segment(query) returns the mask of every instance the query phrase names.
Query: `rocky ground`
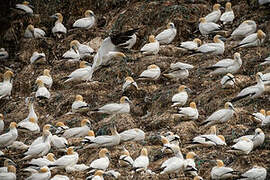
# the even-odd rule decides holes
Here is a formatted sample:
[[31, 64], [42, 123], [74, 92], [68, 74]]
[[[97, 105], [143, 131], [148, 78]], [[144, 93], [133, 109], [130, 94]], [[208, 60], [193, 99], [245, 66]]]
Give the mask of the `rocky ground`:
[[[193, 151], [201, 158], [196, 160], [200, 175], [206, 179], [210, 179], [210, 172], [213, 165], [203, 159], [222, 159], [226, 165], [243, 172], [256, 164], [268, 168], [268, 179], [270, 179], [270, 130], [268, 126], [262, 128], [266, 136], [265, 144], [245, 156], [239, 156], [228, 152], [234, 138], [247, 134], [253, 134], [255, 129], [261, 126], [248, 114], [259, 111], [262, 107], [270, 111], [269, 90], [257, 99], [240, 101], [234, 104], [238, 112], [228, 123], [217, 125], [218, 133], [224, 135], [228, 146], [216, 148], [187, 148], [189, 142], [197, 135], [205, 133], [209, 128], [198, 126], [202, 121], [218, 108], [222, 108], [225, 102], [230, 101], [242, 88], [255, 83], [255, 74], [260, 71], [269, 72], [269, 67], [257, 65], [262, 59], [269, 55], [270, 46], [269, 35], [259, 54], [257, 48], [239, 49], [243, 62], [241, 70], [236, 74], [237, 86], [233, 89], [222, 89], [220, 83], [221, 76], [211, 77], [205, 68], [223, 58], [232, 57], [235, 52], [231, 47], [237, 42], [227, 41], [225, 54], [221, 56], [191, 56], [177, 47], [183, 41], [190, 40], [196, 37], [202, 38], [204, 42], [211, 41], [201, 36], [197, 29], [198, 19], [210, 12], [214, 1], [200, 1], [194, 4], [187, 3], [182, 0], [168, 1], [163, 0], [157, 1], [100, 0], [62, 1], [37, 0], [30, 3], [35, 7], [34, 11], [36, 15], [32, 17], [26, 17], [13, 10], [6, 16], [10, 21], [6, 29], [1, 28], [0, 46], [6, 48], [10, 54], [10, 59], [1, 61], [0, 70], [2, 75], [8, 67], [15, 72], [12, 100], [0, 99], [0, 112], [4, 114], [6, 125], [13, 121], [18, 122], [26, 117], [28, 113], [25, 98], [31, 96], [35, 89], [34, 85], [36, 77], [40, 75], [45, 68], [50, 69], [54, 82], [51, 91], [52, 96], [49, 101], [35, 101], [35, 108], [39, 116], [39, 123], [41, 127], [47, 123], [54, 124], [59, 121], [63, 121], [70, 127], [78, 126], [81, 119], [86, 118], [91, 120], [94, 131], [103, 134], [109, 133], [106, 128], [109, 117], [105, 115], [85, 113], [86, 114], [65, 115], [70, 110], [76, 94], [81, 94], [93, 109], [111, 102], [118, 102], [122, 95], [126, 95], [133, 101], [130, 115], [122, 115], [115, 119], [119, 132], [131, 128], [140, 128], [146, 132], [146, 139], [144, 143], [125, 142], [126, 147], [130, 152], [132, 157], [137, 157], [142, 146], [146, 146], [149, 151], [150, 164], [149, 168], [154, 171], [168, 156], [162, 157], [160, 151], [161, 143], [157, 139], [157, 135], [165, 131], [171, 131], [179, 135], [181, 139], [181, 149], [184, 155], [189, 151]], [[69, 49], [69, 41], [76, 39], [82, 42], [90, 42], [90, 46], [97, 49], [101, 41], [112, 32], [123, 31], [133, 28], [139, 28], [137, 35], [138, 39], [133, 52], [126, 53], [128, 61], [115, 60], [112, 66], [101, 69], [94, 74], [93, 78], [98, 83], [71, 83], [63, 84], [62, 78], [78, 67], [78, 63], [66, 63], [61, 57], [64, 52]], [[159, 80], [151, 82], [137, 81], [140, 90], [129, 90], [123, 94], [121, 90], [125, 77], [129, 75], [136, 80], [140, 73], [150, 64], [157, 64], [163, 72], [169, 69], [170, 63], [180, 62], [191, 63], [195, 68], [191, 70], [189, 78], [181, 81], [171, 81], [162, 76]], [[270, 35], [269, 9], [263, 8], [250, 9], [244, 0], [232, 1], [236, 18], [232, 26], [225, 27], [226, 32], [221, 35], [228, 37], [231, 31], [243, 21], [250, 19], [255, 20], [259, 26], [266, 34]], [[176, 110], [171, 108], [171, 98], [180, 84], [184, 84], [194, 91], [190, 95], [188, 103], [192, 101], [196, 102], [200, 115], [198, 121], [184, 121], [173, 118], [172, 114]], [[142, 57], [137, 51], [147, 42], [147, 37], [151, 34], [155, 35], [162, 31], [168, 22], [174, 22], [178, 32], [176, 37], [171, 45], [161, 47], [159, 54], [155, 56]], [[121, 179], [168, 179], [168, 176], [151, 176], [133, 175], [128, 168], [119, 168], [117, 161], [121, 150], [121, 145], [110, 149], [112, 160], [109, 169], [117, 169], [122, 175]], [[74, 20], [81, 16], [86, 9], [92, 9], [98, 19], [97, 25], [89, 30], [71, 29]], [[52, 37], [51, 30], [54, 23], [48, 16], [60, 11], [64, 16], [64, 24], [69, 30], [65, 38], [58, 40]], [[23, 39], [23, 33], [29, 22], [46, 31], [47, 37], [43, 39]], [[88, 164], [98, 156], [98, 149], [91, 149], [87, 151], [79, 151], [80, 157], [79, 163]], [[34, 50], [46, 53], [48, 61], [37, 65], [31, 65], [29, 60]], [[19, 140], [29, 144], [38, 136], [27, 133], [19, 133]], [[67, 173], [61, 171], [56, 173], [67, 174], [71, 179], [84, 179], [85, 173]], [[16, 161], [22, 152], [18, 151], [4, 151]], [[19, 170], [17, 179], [22, 179], [26, 176]], [[177, 179], [193, 179], [182, 175]], [[23, 162], [18, 162], [18, 167], [22, 166]], [[57, 172], [53, 169], [53, 175]], [[87, 61], [92, 62], [90, 57]], [[58, 152], [57, 157], [62, 155]]]

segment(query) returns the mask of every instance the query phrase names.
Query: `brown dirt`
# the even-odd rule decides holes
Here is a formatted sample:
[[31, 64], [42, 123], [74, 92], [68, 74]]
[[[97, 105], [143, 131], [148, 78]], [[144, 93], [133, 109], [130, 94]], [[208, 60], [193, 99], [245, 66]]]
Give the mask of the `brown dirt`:
[[[32, 94], [36, 77], [41, 74], [44, 68], [50, 69], [54, 80], [53, 86], [51, 90], [52, 96], [48, 102], [35, 102], [35, 108], [39, 116], [39, 123], [41, 127], [46, 123], [54, 124], [59, 121], [64, 121], [70, 127], [78, 126], [81, 119], [90, 118], [95, 132], [103, 133], [107, 131], [104, 127], [108, 122], [107, 116], [87, 113], [70, 116], [65, 115], [70, 109], [76, 94], [81, 94], [93, 109], [110, 102], [117, 102], [123, 94], [121, 90], [124, 78], [129, 74], [135, 78], [150, 64], [157, 64], [163, 72], [169, 68], [170, 63], [179, 61], [192, 64], [196, 67], [190, 71], [190, 79], [179, 82], [169, 81], [164, 77], [154, 82], [137, 82], [141, 90], [124, 92], [133, 102], [131, 115], [122, 115], [114, 121], [118, 124], [118, 132], [135, 127], [143, 129], [147, 135], [146, 142], [142, 144], [129, 142], [125, 144], [132, 157], [137, 157], [142, 146], [146, 146], [150, 152], [150, 170], [156, 170], [166, 158], [161, 158], [160, 151], [160, 143], [156, 139], [157, 134], [163, 131], [171, 131], [178, 134], [181, 138], [181, 149], [184, 154], [192, 150], [202, 159], [222, 159], [226, 165], [243, 172], [256, 164], [266, 167], [270, 175], [270, 127], [263, 128], [266, 138], [264, 145], [251, 152], [248, 156], [239, 156], [226, 152], [232, 144], [233, 138], [246, 134], [253, 133], [255, 128], [261, 126], [246, 112], [255, 112], [263, 108], [270, 110], [269, 91], [259, 98], [252, 100], [238, 102], [234, 105], [240, 112], [228, 123], [217, 126], [219, 134], [223, 134], [229, 146], [221, 148], [186, 148], [191, 139], [197, 135], [204, 133], [209, 129], [198, 125], [216, 109], [223, 107], [224, 103], [230, 100], [243, 88], [255, 82], [254, 74], [260, 71], [266, 72], [266, 67], [256, 65], [261, 58], [256, 54], [257, 48], [239, 49], [243, 62], [242, 68], [236, 75], [238, 88], [226, 90], [220, 88], [220, 77], [208, 77], [208, 71], [203, 69], [223, 58], [233, 56], [232, 42], [227, 41], [225, 54], [219, 57], [211, 56], [204, 57], [200, 56], [190, 57], [176, 47], [183, 41], [192, 39], [196, 37], [201, 37], [199, 33], [192, 34], [196, 30], [198, 18], [210, 12], [213, 2], [201, 1], [197, 4], [187, 4], [183, 0], [167, 1], [163, 0], [157, 1], [117, 0], [84, 0], [73, 2], [67, 0], [59, 1], [45, 1], [37, 0], [30, 3], [35, 7], [36, 16], [30, 18], [16, 15], [16, 11], [12, 11], [9, 17], [11, 25], [1, 36], [0, 45], [9, 51], [10, 57], [8, 61], [1, 61], [0, 74], [4, 73], [6, 67], [12, 68], [16, 75], [11, 100], [0, 99], [0, 110], [5, 116], [6, 126], [12, 121], [18, 122], [26, 117], [28, 112], [24, 99]], [[148, 34], [157, 34], [164, 29], [164, 25], [170, 21], [174, 22], [178, 32], [176, 37], [172, 44], [162, 48], [157, 56], [141, 57], [137, 53], [127, 54], [130, 60], [126, 64], [121, 61], [115, 61], [114, 65], [100, 70], [94, 74], [94, 80], [100, 82], [96, 84], [77, 83], [73, 84], [63, 84], [62, 78], [78, 67], [77, 63], [73, 64], [60, 62], [62, 54], [69, 48], [69, 42], [75, 38], [82, 42], [88, 42], [97, 37], [104, 38], [114, 31], [122, 31], [132, 28], [140, 28], [138, 32], [138, 41], [135, 46], [136, 50], [140, 49], [147, 41]], [[193, 90], [188, 102], [196, 101], [200, 116], [196, 122], [173, 120], [170, 100], [180, 84], [184, 84]], [[86, 9], [91, 9], [97, 15], [98, 21], [97, 26], [89, 30], [71, 30], [64, 39], [58, 40], [52, 38], [51, 30], [53, 23], [49, 16], [60, 11], [64, 16], [64, 23], [69, 31], [74, 20], [81, 16]], [[270, 30], [269, 9], [262, 8], [253, 10], [249, 8], [244, 0], [232, 2], [236, 17], [232, 30], [243, 21], [249, 19], [255, 20], [260, 28], [269, 35]], [[112, 158], [110, 169], [117, 169], [122, 175], [121, 179], [168, 179], [168, 176], [152, 176], [132, 175], [128, 169], [120, 168], [117, 163], [121, 146], [110, 148]], [[46, 31], [48, 37], [39, 40], [22, 38], [23, 33], [29, 22]], [[29, 60], [34, 50], [44, 51], [49, 62], [33, 66], [30, 65]], [[80, 153], [79, 163], [88, 164], [98, 156], [98, 149], [91, 149]], [[201, 160], [196, 160], [200, 175], [206, 179], [210, 179], [209, 174], [211, 169], [214, 165]], [[20, 134], [18, 139], [28, 144], [39, 135]], [[261, 53], [262, 57], [266, 57], [270, 50], [269, 36], [268, 36]], [[69, 173], [68, 176], [72, 179], [84, 179], [86, 173]], [[21, 152], [17, 151], [4, 151], [16, 161]], [[19, 170], [17, 179], [23, 179], [24, 175]], [[193, 179], [189, 177], [183, 178], [183, 173], [179, 179]], [[68, 174], [63, 171], [58, 171], [57, 174]], [[97, 38], [92, 44], [100, 42]], [[20, 168], [23, 162], [18, 162]], [[87, 59], [90, 63], [93, 59]], [[144, 116], [149, 112], [150, 116]], [[57, 157], [62, 156], [58, 152]], [[57, 173], [54, 169], [53, 174]]]

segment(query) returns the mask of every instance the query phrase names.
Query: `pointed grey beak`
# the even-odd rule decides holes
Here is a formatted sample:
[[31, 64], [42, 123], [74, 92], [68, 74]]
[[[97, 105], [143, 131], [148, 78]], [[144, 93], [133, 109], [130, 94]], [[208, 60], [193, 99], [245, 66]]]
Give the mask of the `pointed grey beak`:
[[85, 65], [90, 66], [92, 66], [92, 64], [87, 62], [86, 64], [85, 62]]
[[34, 6], [32, 5], [27, 5], [31, 8], [34, 8]]
[[187, 92], [192, 93], [193, 92], [190, 88], [186, 88]]
[[54, 14], [55, 15], [50, 16], [50, 18], [55, 18], [53, 19], [57, 18], [55, 19], [59, 18]]
[[225, 10], [225, 8], [224, 7], [220, 7], [220, 10]]
[[227, 40], [227, 39], [223, 37], [220, 37], [218, 38], [224, 42]]

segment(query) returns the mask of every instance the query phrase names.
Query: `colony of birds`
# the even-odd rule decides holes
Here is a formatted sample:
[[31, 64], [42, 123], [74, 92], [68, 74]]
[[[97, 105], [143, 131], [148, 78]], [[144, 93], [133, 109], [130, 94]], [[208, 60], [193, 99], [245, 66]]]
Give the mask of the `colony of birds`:
[[[199, 19], [197, 37], [180, 43], [178, 47], [173, 47], [175, 51], [183, 53], [187, 61], [183, 62], [176, 59], [166, 69], [159, 67], [159, 51], [170, 51], [171, 45], [177, 34], [177, 29], [173, 22], [169, 22], [166, 28], [155, 36], [150, 33], [149, 42], [142, 45], [139, 51], [133, 49], [137, 39], [136, 33], [140, 30], [135, 27], [126, 31], [113, 33], [99, 43], [97, 48], [91, 48], [88, 43], [82, 43], [74, 39], [70, 40], [70, 49], [64, 53], [59, 61], [48, 61], [45, 53], [34, 51], [28, 63], [33, 74], [36, 67], [49, 67], [61, 63], [65, 75], [58, 79], [57, 89], [50, 68], [44, 68], [42, 75], [36, 77], [32, 93], [20, 99], [27, 104], [29, 112], [26, 118], [18, 117], [7, 122], [6, 117], [10, 112], [1, 112], [0, 117], [0, 155], [4, 163], [0, 170], [0, 179], [6, 180], [21, 179], [43, 180], [90, 179], [96, 180], [109, 179], [170, 179], [174, 178], [199, 180], [206, 179], [224, 179], [263, 180], [269, 178], [269, 164], [253, 161], [251, 155], [260, 156], [260, 149], [265, 145], [270, 123], [270, 108], [266, 107], [253, 112], [246, 110], [244, 106], [238, 108], [238, 103], [242, 101], [248, 106], [257, 104], [263, 96], [265, 101], [269, 101], [268, 85], [270, 84], [270, 73], [257, 72], [255, 66], [251, 76], [255, 76], [257, 84], [243, 87], [242, 83], [246, 81], [239, 72], [243, 65], [242, 58], [243, 54], [247, 48], [254, 50], [260, 65], [265, 68], [270, 64], [270, 58], [261, 50], [269, 40], [267, 34], [251, 19], [245, 19], [228, 35], [225, 31], [233, 27], [235, 17], [231, 2], [227, 2], [223, 13], [220, 4], [214, 4], [212, 12]], [[188, 63], [188, 59], [198, 58], [202, 60], [216, 57], [219, 61], [207, 67], [198, 67], [207, 72], [208, 81], [214, 81], [220, 83], [215, 86], [220, 91], [216, 95], [227, 100], [221, 106], [214, 102], [215, 111], [207, 114], [205, 118], [200, 118], [203, 107], [199, 101], [191, 98], [198, 94], [184, 82], [192, 81], [190, 75], [197, 65]], [[137, 117], [135, 110], [142, 104], [136, 100], [136, 96], [148, 104], [154, 104], [155, 98], [149, 96], [156, 91], [157, 86], [170, 89], [175, 88], [176, 93], [158, 101], [169, 101], [166, 108], [160, 107], [160, 111], [165, 111], [170, 115], [167, 122], [162, 123], [169, 127], [169, 120], [174, 120], [176, 128], [170, 127], [166, 132], [164, 128], [156, 133], [149, 132], [148, 126], [132, 127], [129, 123], [130, 117], [142, 121], [148, 118], [151, 125], [152, 114], [151, 109], [147, 109], [145, 115]], [[118, 88], [115, 92], [122, 96], [119, 103], [111, 101], [105, 103], [98, 102], [90, 102], [84, 101], [83, 92], [90, 88], [103, 87], [102, 92], [108, 86]], [[0, 87], [0, 99], [7, 104], [12, 102], [12, 93], [16, 93], [16, 85], [20, 80], [12, 68], [6, 67]], [[72, 89], [68, 95], [73, 101], [67, 113], [59, 106], [53, 111], [60, 111], [62, 121], [57, 121], [57, 117], [51, 117], [44, 107], [52, 106], [51, 99], [60, 99], [57, 90], [62, 88]], [[230, 125], [231, 134], [223, 134], [224, 128], [231, 121], [238, 125], [239, 129], [246, 124], [240, 124], [234, 120], [244, 115], [254, 121], [251, 135], [244, 132], [244, 136], [236, 136]], [[75, 21], [71, 28], [82, 29], [82, 34], [94, 27], [98, 21], [93, 11], [85, 10], [85, 17]], [[50, 17], [56, 19], [55, 23], [51, 30], [54, 39], [59, 43], [69, 33], [63, 22], [64, 15], [57, 13]], [[122, 85], [108, 84], [105, 80], [97, 82], [96, 77], [113, 72], [105, 71], [114, 66], [125, 69], [118, 72], [124, 71], [126, 76], [119, 80], [120, 76], [109, 78], [117, 78]], [[47, 37], [45, 31], [29, 23], [23, 37], [30, 40], [37, 39], [41, 41]], [[17, 4], [14, 8], [25, 16], [31, 18], [34, 12], [29, 2], [25, 1], [21, 4]], [[238, 159], [249, 159], [250, 164], [245, 169], [230, 167]], [[132, 66], [143, 60], [149, 60], [150, 64], [144, 69], [138, 69], [139, 75], [132, 71]], [[194, 133], [191, 139], [182, 138], [187, 130], [180, 131], [185, 126], [190, 131], [199, 131], [205, 133], [201, 134]], [[9, 57], [8, 53], [3, 47], [0, 53], [0, 58], [7, 61]], [[231, 48], [234, 53], [233, 57], [222, 58], [227, 48]], [[204, 150], [218, 152], [218, 156], [204, 155]], [[268, 5], [270, 0], [258, 0], [259, 5]], [[135, 156], [130, 154], [129, 149], [137, 151]], [[208, 170], [200, 171], [206, 163]], [[201, 87], [206, 87], [210, 84], [206, 81]], [[169, 83], [160, 84], [162, 79]], [[269, 157], [269, 152], [261, 156]], [[102, 123], [92, 118], [101, 119]], [[232, 161], [227, 159], [226, 156], [231, 157]], [[79, 68], [74, 68], [79, 62]], [[214, 97], [208, 101], [215, 101]], [[60, 100], [55, 100], [61, 105]], [[102, 117], [94, 114], [102, 114]], [[134, 117], [129, 115], [135, 113]]]

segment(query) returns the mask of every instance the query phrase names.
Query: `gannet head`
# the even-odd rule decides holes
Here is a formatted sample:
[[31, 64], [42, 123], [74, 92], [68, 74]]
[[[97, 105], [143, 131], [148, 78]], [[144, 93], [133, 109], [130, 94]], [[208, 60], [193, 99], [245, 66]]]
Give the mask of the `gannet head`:
[[50, 72], [50, 70], [48, 69], [46, 69], [43, 71], [43, 75], [46, 76], [51, 77]]
[[83, 97], [80, 95], [76, 95], [75, 101], [83, 101]]
[[54, 157], [55, 157], [53, 153], [48, 153], [47, 155], [47, 159], [52, 162], [56, 161], [55, 160]]
[[190, 105], [191, 108], [196, 109], [196, 103], [195, 102], [191, 102]]
[[221, 5], [219, 4], [214, 4], [213, 6], [213, 10], [216, 11], [220, 9]]
[[223, 167], [224, 165], [223, 161], [221, 160], [216, 160], [217, 166], [219, 167]]
[[186, 154], [186, 159], [194, 159], [195, 156], [198, 156], [193, 152], [188, 152], [187, 156]]
[[73, 147], [69, 147], [67, 150], [67, 155], [71, 155], [74, 154], [74, 150]]
[[88, 132], [88, 136], [95, 137], [95, 134], [93, 130], [89, 130]]
[[171, 28], [172, 29], [176, 28], [175, 27], [174, 23], [171, 22], [167, 24], [167, 28], [170, 29]]
[[129, 99], [128, 97], [124, 96], [120, 98], [120, 104], [128, 103], [132, 103]]
[[46, 166], [42, 166], [44, 167], [40, 168], [39, 172], [42, 173], [47, 173], [49, 170], [50, 169]]
[[146, 148], [142, 148], [141, 152], [141, 156], [148, 156], [148, 152]]
[[88, 10], [86, 10], [84, 14], [86, 18], [87, 17], [95, 16], [93, 12], [94, 11]]
[[151, 65], [150, 65], [146, 68], [149, 69], [158, 69], [159, 67], [157, 65], [153, 64]]
[[261, 109], [260, 112], [262, 114], [265, 116], [266, 116], [266, 112], [265, 109]]
[[258, 39], [262, 40], [265, 39], [266, 35], [263, 31], [259, 29], [257, 32]]
[[12, 71], [9, 70], [5, 72], [4, 75], [4, 80], [10, 80], [12, 76], [13, 78], [14, 74]]
[[129, 76], [125, 78], [125, 82], [126, 81], [134, 82], [134, 79], [131, 77]]
[[204, 17], [203, 17], [199, 19], [200, 24], [201, 23], [205, 23], [206, 22], [206, 18]]
[[9, 165], [8, 168], [8, 172], [16, 174], [16, 170], [15, 166], [11, 165]]
[[102, 158], [107, 156], [108, 158], [110, 155], [110, 154], [108, 150], [109, 149], [104, 148], [102, 149], [101, 149], [99, 153], [99, 157]]
[[43, 87], [44, 85], [43, 81], [41, 79], [37, 79], [39, 80], [36, 80], [36, 85], [37, 83], [38, 87]]
[[13, 129], [17, 127], [17, 123], [15, 122], [11, 122], [10, 125], [10, 129]]
[[196, 38], [192, 41], [196, 43], [197, 43], [198, 46], [202, 45], [202, 41], [198, 38]]
[[98, 176], [102, 177], [104, 173], [105, 172], [101, 170], [97, 170], [94, 175], [94, 176]]
[[155, 36], [154, 35], [150, 35], [149, 37], [149, 41], [150, 43], [154, 43], [156, 40], [155, 41]]
[[232, 10], [231, 6], [232, 6], [230, 2], [227, 2], [225, 6], [226, 6], [226, 10], [224, 11], [231, 11]]
[[218, 135], [219, 138], [225, 143], [227, 143], [225, 141], [225, 137], [222, 135]]
[[91, 126], [91, 122], [87, 119], [83, 119], [81, 122], [81, 126], [89, 126], [90, 127]]

